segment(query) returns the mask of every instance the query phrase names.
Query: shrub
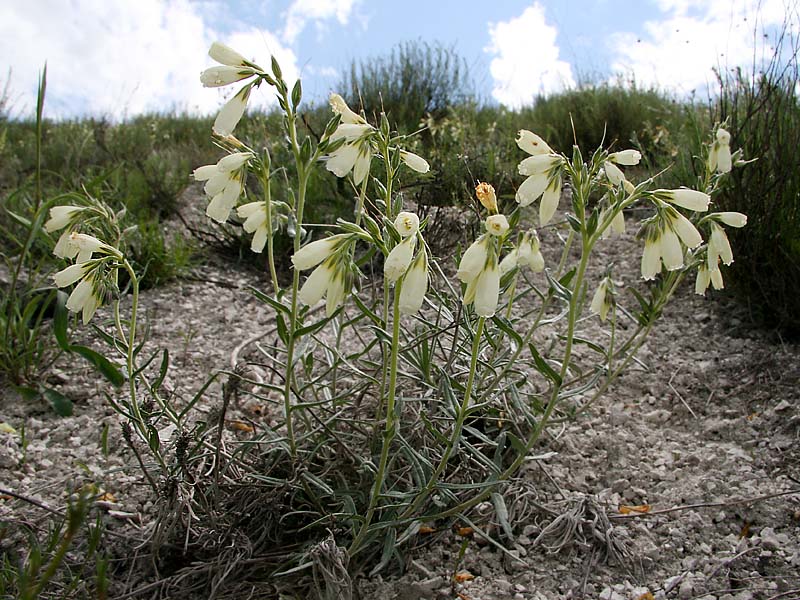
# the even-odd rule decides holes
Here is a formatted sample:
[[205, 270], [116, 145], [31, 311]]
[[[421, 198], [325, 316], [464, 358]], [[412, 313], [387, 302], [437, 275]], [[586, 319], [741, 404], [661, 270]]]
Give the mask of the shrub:
[[382, 112], [386, 113], [402, 132], [410, 133], [418, 129], [421, 121], [427, 114], [436, 119], [444, 117], [451, 107], [473, 97], [473, 86], [466, 63], [453, 48], [417, 41], [397, 45], [388, 56], [376, 57], [352, 64], [349, 71], [338, 86], [351, 106], [363, 108], [366, 114], [374, 118]]

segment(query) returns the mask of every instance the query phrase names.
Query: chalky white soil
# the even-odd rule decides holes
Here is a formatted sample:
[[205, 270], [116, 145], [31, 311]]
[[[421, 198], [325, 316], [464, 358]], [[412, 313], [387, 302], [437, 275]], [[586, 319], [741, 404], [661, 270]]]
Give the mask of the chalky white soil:
[[[800, 348], [774, 334], [752, 329], [745, 314], [723, 294], [695, 297], [691, 283], [684, 283], [640, 354], [642, 364], [633, 366], [588, 413], [551, 430], [536, 454], [551, 453], [545, 460], [531, 461], [516, 480], [502, 490], [509, 505], [525, 517], [514, 523], [513, 540], [499, 535], [489, 506], [484, 524], [507, 549], [505, 553], [477, 538], [469, 540], [462, 558], [458, 557], [465, 538], [450, 530], [428, 533], [424, 544], [409, 554], [406, 573], [389, 572], [357, 582], [356, 596], [367, 599], [524, 599], [597, 598], [608, 600], [663, 598], [717, 600], [798, 599], [800, 590]], [[138, 543], [154, 513], [155, 499], [143, 483], [134, 459], [120, 436], [120, 417], [110, 408], [104, 394], [114, 392], [81, 361], [62, 356], [46, 381], [74, 400], [74, 416], [59, 418], [44, 404], [25, 402], [9, 388], [0, 389], [0, 420], [25, 433], [25, 446], [19, 435], [0, 433], [0, 486], [55, 508], [64, 507], [65, 491], [82, 482], [93, 482], [113, 495], [116, 503], [98, 508], [111, 530], [131, 538], [115, 540], [113, 599], [149, 583], [140, 566], [129, 573], [123, 559], [149, 551]], [[248, 291], [249, 286], [267, 289], [266, 276], [216, 259], [192, 272], [196, 280], [183, 280], [143, 293], [142, 306], [151, 324], [150, 347], [168, 347], [173, 364], [164, 386], [178, 402], [186, 402], [214, 370], [229, 368], [232, 351], [245, 339], [272, 327], [272, 312]], [[559, 552], [548, 552], [556, 540], [538, 535], [556, 518], [579, 506], [586, 508], [575, 522], [579, 532], [588, 532], [588, 508], [609, 517], [612, 536], [624, 546], [624, 556], [609, 563], [589, 536], [579, 534]], [[638, 278], [638, 247], [631, 234], [605, 243], [601, 252], [617, 261], [616, 277], [630, 283]], [[49, 517], [47, 511], [10, 496], [1, 496], [0, 520], [43, 525]], [[623, 515], [619, 507], [648, 505], [649, 513]], [[202, 412], [219, 402], [219, 387], [212, 387]], [[101, 451], [101, 434], [109, 426], [108, 455]], [[593, 318], [582, 324], [596, 333], [600, 326]], [[9, 534], [0, 544], [16, 544], [20, 538]], [[133, 597], [154, 598], [157, 591], [150, 589]], [[271, 597], [257, 590], [252, 598]]]

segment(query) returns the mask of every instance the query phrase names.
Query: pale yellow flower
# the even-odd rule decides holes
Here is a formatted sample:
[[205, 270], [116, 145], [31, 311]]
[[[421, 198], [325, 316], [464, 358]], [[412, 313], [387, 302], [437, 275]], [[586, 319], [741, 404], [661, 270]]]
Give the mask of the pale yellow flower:
[[501, 214], [488, 216], [485, 223], [486, 229], [489, 234], [496, 236], [502, 236], [509, 230], [509, 224], [507, 218]]
[[542, 138], [535, 134], [527, 130], [519, 130], [516, 142], [519, 148], [531, 155], [546, 154], [553, 154], [554, 152]]
[[408, 315], [415, 314], [421, 309], [428, 287], [429, 280], [427, 255], [424, 249], [421, 249], [406, 273], [403, 281], [399, 301], [399, 309], [401, 314]]
[[401, 211], [397, 216], [394, 222], [395, 230], [404, 238], [414, 235], [419, 229], [419, 217], [413, 213], [405, 211]]
[[710, 171], [716, 171], [720, 173], [727, 173], [731, 171], [732, 167], [732, 159], [730, 145], [730, 133], [723, 128], [719, 128], [716, 134], [716, 138], [709, 153], [708, 160], [708, 166]]
[[319, 240], [307, 244], [290, 258], [295, 269], [302, 270], [306, 270], [317, 265], [331, 256], [347, 238], [348, 236], [344, 234], [339, 234]]
[[85, 210], [85, 207], [73, 206], [54, 206], [49, 210], [50, 218], [44, 223], [44, 229], [49, 233], [62, 229], [73, 222], [75, 216]]
[[604, 277], [598, 286], [593, 296], [590, 306], [590, 311], [594, 314], [599, 315], [601, 322], [605, 321], [608, 313], [613, 304], [613, 297], [612, 293], [613, 285], [609, 277]]
[[393, 248], [384, 261], [384, 277], [388, 284], [394, 284], [408, 269], [412, 259], [415, 246], [416, 236], [409, 236]]
[[404, 150], [400, 150], [401, 159], [408, 167], [417, 172], [423, 174], [427, 173], [430, 169], [429, 163], [421, 157], [413, 153]]

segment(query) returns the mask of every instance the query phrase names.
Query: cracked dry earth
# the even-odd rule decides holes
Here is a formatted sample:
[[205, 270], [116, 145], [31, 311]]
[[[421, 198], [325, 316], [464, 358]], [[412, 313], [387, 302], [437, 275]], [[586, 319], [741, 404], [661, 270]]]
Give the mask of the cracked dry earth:
[[[748, 326], [746, 316], [723, 293], [704, 299], [693, 294], [691, 283], [684, 283], [640, 353], [640, 360], [585, 414], [550, 429], [539, 460], [533, 460], [502, 490], [514, 519], [512, 536], [494, 535], [506, 548], [451, 530], [427, 532], [420, 546], [409, 554], [405, 573], [388, 572], [356, 581], [356, 596], [367, 599], [551, 600], [576, 597], [609, 600], [775, 600], [800, 599], [800, 366], [798, 346]], [[0, 486], [53, 507], [63, 506], [66, 489], [77, 482], [94, 482], [114, 496], [113, 509], [101, 508], [110, 529], [130, 537], [127, 553], [132, 554], [156, 508], [119, 433], [119, 418], [103, 397], [110, 390], [85, 364], [61, 357], [47, 382], [75, 401], [74, 415], [61, 419], [45, 405], [22, 401], [11, 389], [1, 389], [0, 420], [26, 432], [24, 448], [19, 435], [0, 433]], [[150, 345], [168, 348], [174, 362], [165, 383], [178, 402], [186, 402], [215, 369], [229, 369], [231, 354], [242, 340], [273, 326], [271, 311], [249, 293], [249, 286], [267, 288], [266, 277], [215, 259], [194, 270], [192, 277], [143, 293], [142, 304], [151, 324]], [[624, 282], [637, 279], [639, 249], [631, 234], [605, 243], [601, 259], [613, 257]], [[0, 501], [0, 519], [43, 524], [49, 516], [39, 508], [5, 495]], [[118, 592], [142, 584], [122, 566], [112, 567]], [[480, 506], [486, 528], [492, 530], [492, 507]], [[614, 553], [596, 542], [595, 535], [614, 540]], [[108, 453], [100, 448], [104, 426], [109, 428]], [[246, 406], [230, 419], [248, 419]], [[212, 387], [208, 396], [218, 401], [219, 388]], [[198, 407], [209, 411], [212, 401]], [[558, 539], [570, 527], [573, 534]]]

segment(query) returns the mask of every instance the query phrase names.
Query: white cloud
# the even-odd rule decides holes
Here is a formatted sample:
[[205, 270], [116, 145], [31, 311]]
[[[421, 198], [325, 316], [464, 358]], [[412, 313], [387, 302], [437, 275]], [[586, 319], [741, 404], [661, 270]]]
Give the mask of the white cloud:
[[286, 26], [284, 32], [284, 38], [292, 44], [304, 29], [309, 21], [315, 21], [320, 28], [324, 22], [335, 18], [340, 25], [347, 25], [354, 7], [359, 0], [294, 0], [287, 12]]
[[[769, 40], [762, 37], [760, 28], [778, 26], [784, 22], [786, 11], [783, 0], [703, 0], [690, 2], [686, 0], [658, 0], [657, 4], [664, 15], [660, 20], [645, 22], [643, 36], [627, 32], [616, 34], [610, 39], [613, 57], [612, 72], [634, 77], [638, 84], [658, 86], [688, 92], [714, 82], [715, 78], [713, 69], [752, 65], [754, 53], [753, 42], [757, 42], [756, 57], [760, 56]], [[766, 47], [767, 58], [772, 52]]]
[[[30, 4], [10, 3], [0, 21], [0, 56], [6, 58], [12, 70], [10, 86], [14, 113], [30, 113], [35, 105], [37, 75], [46, 60], [48, 67], [46, 114], [51, 117], [69, 117], [87, 114], [120, 118], [150, 111], [175, 109], [209, 113], [221, 107], [221, 91], [202, 88], [199, 82], [199, 73], [214, 62], [207, 56], [208, 45], [219, 36], [205, 21], [200, 11], [203, 6], [188, 0], [141, 0], [135, 3], [124, 0], [78, 0], [71, 2], [56, 0], [34, 0], [35, 11]], [[294, 77], [298, 72], [294, 54], [267, 31], [250, 30], [231, 33], [220, 40], [269, 65], [269, 52], [275, 52], [287, 76]], [[269, 99], [274, 94], [254, 94]]]
[[495, 56], [490, 62], [490, 71], [494, 80], [493, 97], [503, 104], [513, 108], [532, 103], [537, 95], [555, 92], [575, 84], [570, 64], [559, 59], [559, 48], [556, 43], [557, 29], [546, 22], [544, 7], [537, 1], [516, 18], [503, 22], [489, 24], [491, 44], [483, 50]]

